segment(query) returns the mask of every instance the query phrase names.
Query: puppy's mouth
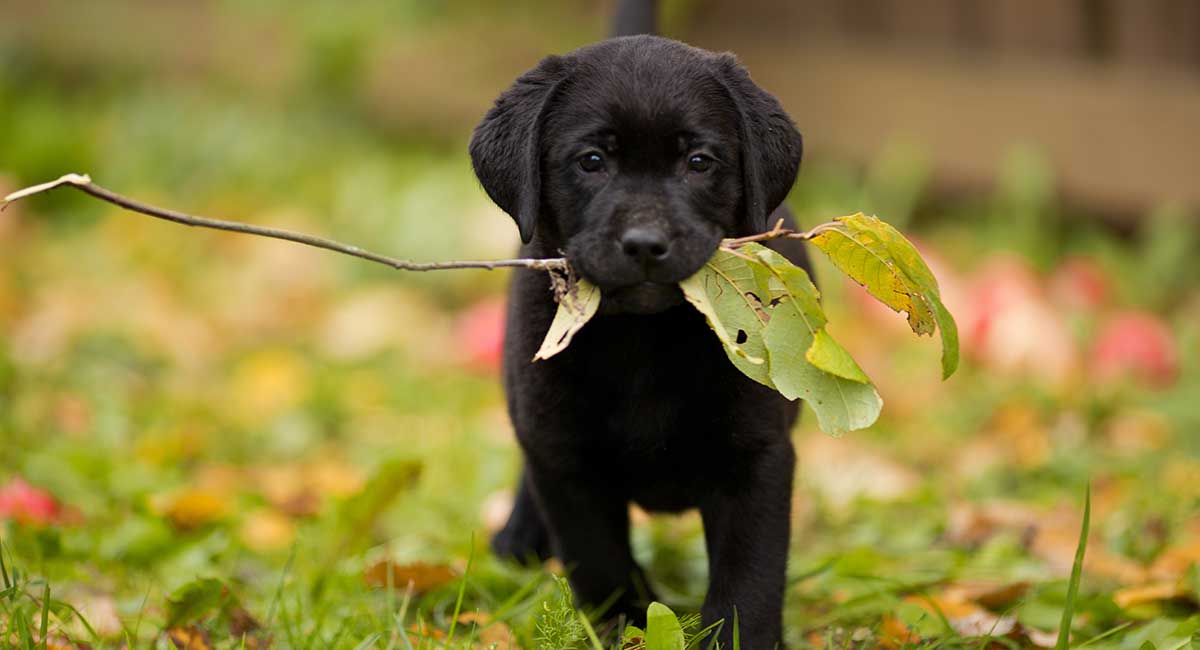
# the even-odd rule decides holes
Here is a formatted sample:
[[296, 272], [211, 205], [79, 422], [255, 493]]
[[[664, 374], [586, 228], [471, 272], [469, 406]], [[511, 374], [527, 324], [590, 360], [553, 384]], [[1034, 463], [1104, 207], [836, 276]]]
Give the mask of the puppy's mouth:
[[635, 284], [607, 289], [602, 289], [600, 308], [601, 313], [610, 314], [624, 313], [637, 314], [652, 314], [664, 311], [686, 301], [679, 285], [646, 281]]

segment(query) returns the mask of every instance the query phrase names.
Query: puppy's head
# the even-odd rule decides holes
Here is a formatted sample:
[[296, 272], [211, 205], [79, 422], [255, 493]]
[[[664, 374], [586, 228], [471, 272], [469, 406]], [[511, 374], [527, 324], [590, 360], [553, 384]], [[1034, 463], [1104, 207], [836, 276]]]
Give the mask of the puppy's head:
[[765, 231], [769, 214], [783, 201], [798, 171], [802, 149], [800, 135], [775, 99], [754, 84], [732, 55], [718, 55], [663, 38], [638, 36], [608, 40], [561, 56], [548, 57], [504, 92], [476, 129], [469, 147], [474, 169], [488, 195], [516, 220], [523, 240], [547, 255], [561, 249], [581, 275], [601, 288], [607, 310], [647, 313], [663, 310], [683, 300], [676, 283], [696, 272], [713, 253], [722, 238]]

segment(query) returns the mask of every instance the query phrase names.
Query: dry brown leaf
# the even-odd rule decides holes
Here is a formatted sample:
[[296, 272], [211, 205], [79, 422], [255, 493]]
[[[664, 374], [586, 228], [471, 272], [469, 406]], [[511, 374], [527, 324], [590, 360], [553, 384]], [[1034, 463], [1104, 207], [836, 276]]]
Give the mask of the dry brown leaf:
[[475, 624], [477, 628], [475, 638], [486, 648], [493, 648], [497, 650], [516, 650], [516, 646], [512, 639], [511, 629], [502, 621], [493, 621], [488, 613], [480, 612], [469, 612], [461, 615], [457, 620], [462, 624]]
[[1117, 590], [1112, 597], [1114, 602], [1123, 609], [1147, 603], [1173, 599], [1187, 595], [1187, 591], [1175, 582], [1158, 582], [1135, 587], [1130, 587]]
[[362, 470], [358, 467], [336, 458], [325, 457], [312, 461], [309, 465], [306, 473], [313, 488], [320, 494], [341, 498], [347, 497], [360, 492], [366, 482], [366, 478]]
[[[1052, 571], [1059, 576], [1070, 575], [1079, 538], [1079, 522], [1068, 521], [1064, 522], [1055, 522], [1038, 531], [1031, 549], [1032, 553], [1047, 563]], [[1134, 561], [1106, 550], [1103, 545], [1096, 540], [1090, 540], [1084, 562], [1084, 570], [1088, 575], [1110, 577], [1122, 584], [1139, 584], [1145, 581], [1147, 572], [1143, 566]]]
[[1045, 648], [1052, 648], [1057, 645], [1058, 635], [1058, 631], [1044, 631], [1027, 627], [1022, 630], [1032, 644], [1038, 647]]
[[423, 619], [418, 622], [410, 624], [407, 629], [409, 640], [420, 648], [420, 642], [427, 639], [439, 640], [446, 638], [446, 632], [440, 629], [431, 626]]
[[416, 562], [408, 564], [397, 564], [384, 560], [371, 565], [364, 573], [364, 578], [368, 585], [379, 588], [387, 588], [390, 574], [391, 584], [398, 591], [405, 591], [410, 583], [414, 592], [420, 594], [444, 585], [455, 579], [457, 574], [450, 566], [442, 564], [430, 564], [422, 562]]
[[1130, 455], [1160, 448], [1169, 441], [1171, 425], [1165, 416], [1157, 412], [1146, 410], [1128, 410], [1120, 413], [1110, 420], [1105, 428], [1105, 434], [1112, 448], [1116, 451]]
[[173, 628], [167, 631], [167, 637], [174, 645], [179, 650], [212, 650], [213, 648], [209, 640], [207, 633], [193, 626], [183, 627]]
[[1030, 583], [1022, 581], [1007, 583], [975, 582], [967, 582], [957, 583], [947, 586], [942, 592], [941, 597], [950, 600], [975, 602], [987, 608], [995, 610], [1004, 609], [1021, 598], [1029, 589]]
[[880, 646], [892, 649], [907, 647], [920, 642], [920, 637], [898, 618], [889, 615], [884, 617], [879, 628]]
[[243, 647], [252, 650], [263, 650], [271, 646], [271, 635], [261, 631], [261, 624], [247, 610], [237, 605], [229, 613], [229, 632], [232, 638], [236, 640], [239, 648]]
[[953, 543], [972, 546], [981, 544], [1000, 532], [1006, 531], [1019, 533], [1023, 537], [1034, 533], [1042, 514], [1024, 504], [1008, 501], [994, 501], [981, 504], [966, 502], [955, 503], [950, 509], [947, 536]]
[[1189, 543], [1168, 547], [1156, 558], [1150, 568], [1150, 573], [1154, 578], [1165, 581], [1181, 579], [1193, 564], [1200, 565], [1200, 538]]

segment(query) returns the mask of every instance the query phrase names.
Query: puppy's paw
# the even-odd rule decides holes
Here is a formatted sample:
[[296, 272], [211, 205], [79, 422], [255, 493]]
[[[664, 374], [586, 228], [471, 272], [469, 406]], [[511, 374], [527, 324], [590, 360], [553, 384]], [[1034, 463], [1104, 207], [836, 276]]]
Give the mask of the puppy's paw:
[[528, 527], [516, 525], [510, 520], [508, 524], [491, 539], [491, 547], [494, 554], [499, 558], [525, 564], [539, 564], [553, 556], [548, 534], [542, 527]]

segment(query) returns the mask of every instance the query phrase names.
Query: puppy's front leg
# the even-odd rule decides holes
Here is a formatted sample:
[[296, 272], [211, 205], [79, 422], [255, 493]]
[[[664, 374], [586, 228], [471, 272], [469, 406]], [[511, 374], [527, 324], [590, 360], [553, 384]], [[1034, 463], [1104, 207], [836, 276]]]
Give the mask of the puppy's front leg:
[[700, 505], [709, 559], [710, 577], [709, 589], [702, 610], [705, 624], [725, 619], [719, 637], [723, 648], [732, 648], [732, 630], [735, 607], [738, 616], [742, 648], [749, 650], [770, 650], [782, 644], [782, 610], [790, 529], [790, 514], [795, 455], [790, 440], [783, 439], [753, 453], [751, 457], [737, 463], [737, 479], [717, 489]]
[[648, 592], [644, 576], [633, 557], [629, 539], [628, 503], [623, 496], [614, 492], [603, 476], [574, 474], [555, 470], [529, 460], [527, 468], [536, 499], [550, 530], [555, 553], [566, 567], [573, 590], [581, 605], [596, 606], [606, 603], [612, 603], [605, 613], [609, 616], [625, 614], [633, 621], [640, 621], [645, 615], [641, 600]]
[[540, 511], [534, 499], [527, 471], [522, 470], [518, 491], [508, 521], [492, 540], [493, 551], [499, 557], [520, 562], [535, 561], [540, 562], [551, 556], [550, 536]]

